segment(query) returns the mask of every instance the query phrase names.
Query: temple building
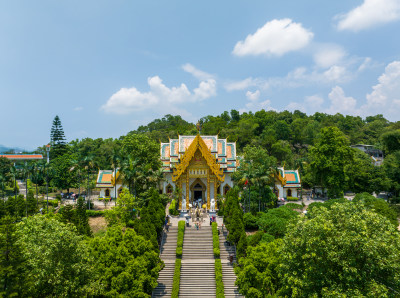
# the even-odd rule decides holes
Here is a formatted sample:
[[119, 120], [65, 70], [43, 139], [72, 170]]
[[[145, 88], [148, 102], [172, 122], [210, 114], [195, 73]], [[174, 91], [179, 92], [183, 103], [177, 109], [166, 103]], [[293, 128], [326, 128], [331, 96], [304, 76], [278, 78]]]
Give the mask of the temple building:
[[177, 139], [172, 139], [167, 143], [161, 143], [161, 157], [165, 181], [163, 184], [163, 193], [172, 193], [174, 189], [178, 186], [182, 193], [179, 209], [189, 209], [189, 204], [193, 205], [197, 203], [206, 204], [209, 210], [211, 201], [219, 194], [226, 194], [229, 189], [233, 187], [233, 183], [231, 178], [231, 174], [236, 171], [237, 164], [236, 149], [236, 143], [227, 142], [227, 139], [219, 139], [218, 136], [198, 136], [181, 136]]
[[106, 170], [99, 170], [96, 182], [96, 188], [100, 188], [100, 192], [99, 197], [106, 198], [106, 197], [111, 198], [118, 198], [119, 194], [122, 192], [123, 186], [123, 182], [120, 176], [120, 172], [117, 170], [118, 171]]
[[[168, 143], [160, 143], [160, 154], [164, 176], [164, 180], [160, 186], [160, 192], [171, 195], [178, 186], [181, 192], [179, 202], [179, 209], [184, 210], [188, 210], [190, 205], [206, 204], [209, 210], [212, 199], [216, 199], [218, 195], [225, 195], [233, 186], [232, 175], [239, 166], [239, 159], [236, 153], [236, 143], [227, 141], [227, 139], [221, 139], [216, 136], [201, 136], [199, 134], [195, 136], [181, 136], [177, 139], [170, 139]], [[272, 189], [278, 198], [298, 197], [300, 192], [301, 186], [300, 176], [298, 170], [286, 170], [281, 166], [275, 176], [275, 185]], [[119, 171], [107, 170], [100, 170], [97, 179], [96, 187], [100, 189], [100, 197], [109, 197], [113, 198], [118, 197], [124, 186], [124, 182]]]
[[301, 184], [300, 175], [298, 170], [285, 170], [283, 166], [278, 169], [280, 179], [275, 179], [275, 187], [274, 191], [277, 197], [278, 198], [299, 197], [301, 188]]

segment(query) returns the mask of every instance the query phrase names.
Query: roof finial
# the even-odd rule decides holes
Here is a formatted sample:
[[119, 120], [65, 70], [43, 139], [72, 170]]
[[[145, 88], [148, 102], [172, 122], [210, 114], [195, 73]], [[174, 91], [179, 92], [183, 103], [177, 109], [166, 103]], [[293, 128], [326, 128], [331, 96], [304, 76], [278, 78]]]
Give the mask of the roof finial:
[[199, 120], [196, 125], [197, 131], [198, 129], [198, 134], [202, 134], [201, 133], [202, 126]]

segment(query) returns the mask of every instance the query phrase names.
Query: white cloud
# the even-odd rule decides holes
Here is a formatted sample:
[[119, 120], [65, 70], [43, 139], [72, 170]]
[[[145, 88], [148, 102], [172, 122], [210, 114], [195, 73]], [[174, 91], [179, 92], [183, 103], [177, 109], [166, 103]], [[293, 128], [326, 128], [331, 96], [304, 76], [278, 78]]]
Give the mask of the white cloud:
[[400, 0], [364, 0], [362, 4], [347, 13], [335, 17], [340, 20], [339, 21], [337, 26], [339, 30], [348, 30], [356, 32], [365, 29], [370, 28], [374, 26], [387, 23], [398, 20], [400, 19]]
[[76, 108], [75, 106], [74, 111], [82, 111], [83, 109], [83, 107], [79, 106], [77, 107]]
[[337, 45], [333, 44], [325, 44], [317, 47], [316, 51], [314, 54], [314, 60], [317, 66], [319, 67], [326, 68], [339, 64], [346, 55], [346, 53], [343, 48]]
[[292, 111], [298, 110], [304, 112], [306, 112], [307, 111], [305, 106], [303, 104], [296, 102], [291, 102], [286, 106], [285, 110]]
[[311, 96], [307, 96], [305, 97], [305, 101], [306, 105], [315, 109], [316, 110], [320, 108], [324, 102], [324, 100], [321, 96], [317, 95], [313, 95]]
[[260, 91], [258, 90], [254, 91], [256, 92], [247, 91], [246, 94], [247, 99], [251, 101], [257, 101], [259, 99], [260, 95]]
[[317, 95], [314, 95], [310, 96], [306, 96], [303, 102], [291, 102], [284, 108], [290, 111], [299, 110], [303, 112], [309, 113], [311, 114], [322, 110], [322, 104], [324, 103], [324, 99], [321, 96]]
[[349, 114], [356, 115], [360, 113], [356, 110], [356, 108], [357, 101], [355, 98], [346, 96], [343, 89], [339, 86], [335, 86], [331, 91], [328, 96], [331, 102], [331, 104], [327, 112], [331, 114], [340, 113], [345, 114]]
[[184, 83], [177, 87], [167, 87], [158, 76], [148, 77], [148, 84], [151, 89], [147, 92], [141, 92], [134, 87], [128, 88], [122, 88], [111, 96], [105, 104], [100, 108], [106, 112], [117, 114], [128, 114], [136, 111], [140, 111], [148, 109], [158, 110], [163, 113], [170, 112], [176, 112], [185, 115], [189, 114], [185, 111], [177, 108], [178, 104], [192, 103], [202, 101], [216, 95], [216, 81], [213, 79], [208, 79], [200, 82], [198, 87], [191, 92]]
[[326, 71], [323, 74], [327, 81], [336, 82], [344, 81], [344, 80], [348, 74], [346, 68], [343, 66], [339, 66], [335, 65], [331, 67]]
[[196, 78], [200, 80], [205, 80], [214, 79], [216, 78], [212, 75], [208, 73], [198, 69], [189, 63], [187, 63], [182, 66], [182, 68], [183, 70], [191, 74]]
[[271, 102], [270, 100], [266, 100], [264, 101], [255, 101], [249, 102], [246, 104], [244, 109], [240, 109], [239, 112], [243, 113], [244, 112], [252, 111], [255, 112], [263, 109], [266, 110], [277, 110], [271, 107]]
[[364, 115], [381, 113], [382, 114], [387, 115], [393, 119], [399, 120], [400, 86], [400, 61], [393, 61], [385, 67], [385, 71], [378, 79], [378, 84], [372, 87], [372, 92], [366, 95], [367, 103], [361, 107]]
[[289, 52], [298, 50], [304, 48], [313, 39], [313, 33], [303, 27], [301, 23], [295, 23], [290, 19], [286, 18], [281, 20], [275, 19], [266, 23], [263, 27], [259, 28], [254, 34], [249, 34], [244, 41], [237, 42], [232, 53], [238, 56], [255, 55], [259, 55], [263, 54], [268, 55], [281, 56]]
[[260, 78], [254, 79], [250, 77], [245, 79], [244, 80], [226, 83], [224, 86], [227, 91], [233, 91], [244, 90], [250, 87], [254, 87], [255, 86], [260, 87], [263, 85], [265, 85], [265, 80], [259, 79]]
[[361, 72], [370, 67], [371, 67], [372, 61], [373, 60], [369, 57], [368, 57], [364, 59], [363, 63], [359, 66], [358, 71]]

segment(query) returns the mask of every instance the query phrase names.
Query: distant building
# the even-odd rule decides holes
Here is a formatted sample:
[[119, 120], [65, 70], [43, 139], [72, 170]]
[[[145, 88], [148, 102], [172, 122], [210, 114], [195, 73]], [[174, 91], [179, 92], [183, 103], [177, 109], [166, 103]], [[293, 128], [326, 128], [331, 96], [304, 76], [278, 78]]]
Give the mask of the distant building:
[[[121, 173], [117, 170], [116, 172], [112, 170], [99, 170], [99, 171], [96, 183], [96, 187], [100, 189], [100, 192], [99, 197], [118, 198], [120, 193], [122, 192], [123, 186], [123, 181], [121, 181], [119, 173]], [[116, 175], [116, 180], [115, 178]]]
[[0, 154], [0, 159], [1, 157], [16, 161], [19, 160], [39, 160], [43, 159], [43, 156], [40, 154]]
[[278, 168], [279, 173], [279, 177], [276, 177], [275, 182], [275, 193], [278, 198], [298, 197], [301, 189], [301, 184], [300, 175], [298, 170], [285, 170], [283, 167]]
[[350, 147], [355, 148], [361, 150], [370, 156], [375, 166], [381, 166], [383, 162], [384, 159], [382, 150], [376, 149], [372, 145], [356, 144], [358, 145], [353, 145]]

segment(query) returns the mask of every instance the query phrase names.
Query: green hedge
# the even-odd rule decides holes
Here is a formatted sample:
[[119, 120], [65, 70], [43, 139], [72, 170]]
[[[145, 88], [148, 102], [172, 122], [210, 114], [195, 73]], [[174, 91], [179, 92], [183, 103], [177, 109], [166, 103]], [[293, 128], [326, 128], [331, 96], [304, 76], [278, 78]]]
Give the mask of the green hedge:
[[[48, 203], [49, 201], [49, 206], [57, 207], [59, 205], [59, 201], [57, 200], [49, 200]], [[47, 199], [45, 199], [45, 203], [47, 206]]]
[[179, 210], [176, 209], [176, 201], [174, 198], [171, 202], [169, 209], [169, 214], [172, 215], [179, 215]]
[[225, 297], [224, 292], [224, 288], [222, 270], [221, 259], [216, 259], [215, 262], [215, 267], [216, 285], [216, 297], [219, 298], [223, 298]]
[[171, 298], [176, 298], [179, 296], [180, 280], [181, 263], [181, 259], [176, 259], [175, 263], [175, 267], [173, 279], [173, 286], [171, 296]]
[[182, 256], [183, 244], [184, 235], [185, 227], [185, 221], [179, 221], [178, 224], [178, 229], [177, 244], [176, 253], [176, 257], [180, 257]]
[[300, 199], [296, 197], [287, 197], [287, 200], [290, 201], [297, 201]]
[[87, 216], [92, 217], [98, 217], [103, 216], [105, 215], [105, 211], [99, 210], [100, 211], [90, 210], [86, 210], [86, 212]]
[[213, 243], [213, 249], [215, 259], [220, 257], [219, 238], [218, 231], [218, 227], [216, 222], [213, 222], [212, 225]]

